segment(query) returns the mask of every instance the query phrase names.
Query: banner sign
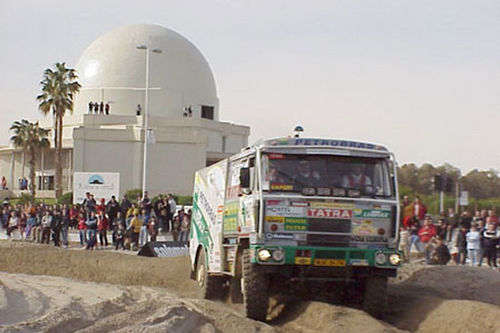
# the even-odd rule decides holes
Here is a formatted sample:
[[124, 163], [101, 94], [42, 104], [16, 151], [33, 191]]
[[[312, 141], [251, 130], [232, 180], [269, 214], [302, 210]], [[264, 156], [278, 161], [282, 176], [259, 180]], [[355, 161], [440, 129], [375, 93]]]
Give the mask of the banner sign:
[[162, 242], [150, 242], [146, 243], [143, 247], [137, 254], [141, 256], [154, 257], [172, 257], [185, 256], [189, 255], [189, 249], [186, 243], [167, 241]]
[[113, 195], [119, 200], [119, 195], [120, 173], [98, 172], [74, 172], [73, 179], [73, 204], [82, 203], [86, 196], [87, 191], [88, 192], [94, 195], [94, 199], [98, 202], [103, 197], [106, 201], [110, 200]]

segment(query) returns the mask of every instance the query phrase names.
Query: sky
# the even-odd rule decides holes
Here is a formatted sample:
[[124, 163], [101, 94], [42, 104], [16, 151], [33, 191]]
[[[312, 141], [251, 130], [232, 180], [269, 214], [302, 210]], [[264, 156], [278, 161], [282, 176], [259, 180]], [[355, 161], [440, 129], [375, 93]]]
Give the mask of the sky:
[[297, 124], [305, 129], [304, 136], [350, 139], [383, 144], [395, 153], [399, 164], [411, 163], [440, 165], [447, 163], [459, 168], [464, 175], [471, 170], [500, 169], [500, 1], [423, 0], [405, 1], [266, 0], [143, 1], [101, 0], [43, 1], [1, 0], [0, 5], [0, 144], [7, 144], [11, 134], [8, 129], [14, 120], [40, 118], [36, 100], [44, 70], [59, 62], [66, 62], [69, 67], [74, 67], [85, 48], [102, 34], [124, 25], [142, 23], [158, 24], [178, 32], [196, 45], [207, 59], [215, 76], [220, 102], [220, 120], [251, 126], [250, 144], [260, 138], [290, 135]]

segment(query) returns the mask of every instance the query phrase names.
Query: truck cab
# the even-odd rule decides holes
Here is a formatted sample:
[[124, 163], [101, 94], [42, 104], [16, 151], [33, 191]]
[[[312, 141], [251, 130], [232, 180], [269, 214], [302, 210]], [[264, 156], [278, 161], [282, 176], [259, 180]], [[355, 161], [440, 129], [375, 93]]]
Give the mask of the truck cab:
[[[242, 294], [247, 316], [265, 321], [270, 290], [279, 285], [289, 287], [335, 284], [342, 286], [344, 294], [359, 296], [362, 308], [376, 317], [381, 315], [386, 300], [387, 278], [395, 275], [402, 259], [397, 249], [398, 235], [399, 207], [395, 156], [383, 146], [355, 141], [295, 137], [264, 140], [243, 150], [238, 154], [200, 171], [196, 176], [193, 203], [193, 219], [190, 246], [193, 277], [198, 281], [202, 298], [217, 298], [229, 289], [232, 296]], [[314, 288], [316, 293], [328, 293], [329, 287]]]

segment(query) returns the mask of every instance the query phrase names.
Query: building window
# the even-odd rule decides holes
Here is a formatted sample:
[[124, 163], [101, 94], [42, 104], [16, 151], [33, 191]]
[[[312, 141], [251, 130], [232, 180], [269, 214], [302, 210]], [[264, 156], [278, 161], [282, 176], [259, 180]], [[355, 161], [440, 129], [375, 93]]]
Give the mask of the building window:
[[202, 105], [201, 108], [201, 117], [207, 119], [213, 120], [214, 118], [214, 108], [215, 107], [211, 106]]
[[54, 190], [54, 176], [44, 176], [43, 178], [40, 176], [38, 176], [38, 190]]

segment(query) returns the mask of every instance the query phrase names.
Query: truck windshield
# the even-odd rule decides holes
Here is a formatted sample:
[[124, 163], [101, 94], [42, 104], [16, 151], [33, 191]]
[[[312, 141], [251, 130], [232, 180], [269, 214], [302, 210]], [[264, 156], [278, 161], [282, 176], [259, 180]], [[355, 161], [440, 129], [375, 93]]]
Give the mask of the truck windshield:
[[303, 192], [309, 195], [344, 196], [389, 197], [393, 196], [393, 190], [391, 184], [392, 180], [389, 168], [389, 160], [385, 158], [371, 158], [344, 156], [286, 154], [268, 153], [263, 155], [262, 161], [263, 165], [263, 181], [262, 186], [263, 190], [274, 192]]

